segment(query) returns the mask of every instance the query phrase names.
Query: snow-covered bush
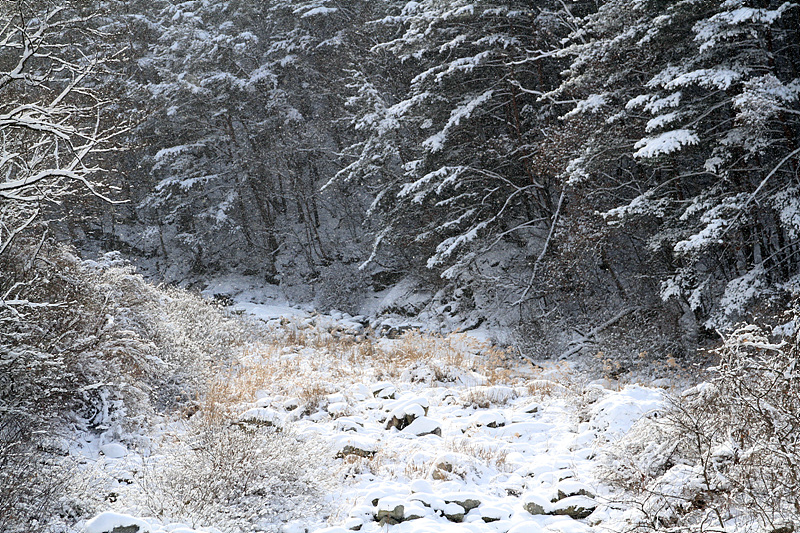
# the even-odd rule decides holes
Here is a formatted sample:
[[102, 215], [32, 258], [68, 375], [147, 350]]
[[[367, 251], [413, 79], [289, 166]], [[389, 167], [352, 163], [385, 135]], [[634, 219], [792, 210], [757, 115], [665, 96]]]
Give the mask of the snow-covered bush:
[[319, 308], [325, 310], [336, 309], [351, 313], [357, 313], [362, 304], [367, 282], [365, 274], [356, 267], [358, 266], [339, 263], [334, 263], [320, 269], [318, 291], [316, 300]]
[[83, 262], [63, 247], [48, 243], [33, 247], [20, 240], [13, 252], [0, 255], [0, 462], [3, 466], [0, 476], [0, 531], [24, 530], [54, 511], [63, 487], [66, 465], [57, 464], [66, 449], [59, 439], [66, 428], [82, 428], [115, 440], [132, 440], [136, 430], [150, 424], [153, 413], [181, 406], [201, 395], [209, 380], [213, 364], [221, 365], [248, 335], [248, 325], [224, 316], [222, 312], [184, 291], [160, 289], [148, 284], [126, 267]]
[[195, 418], [201, 419], [191, 424], [188, 432], [177, 439], [169, 439], [148, 462], [142, 472], [141, 485], [144, 497], [144, 506], [148, 512], [164, 520], [188, 522], [196, 526], [213, 524], [225, 531], [233, 532], [277, 529], [275, 524], [314, 515], [325, 505], [320, 488], [325, 485], [319, 469], [328, 461], [324, 454], [330, 451], [312, 440], [302, 439], [289, 429], [253, 424], [235, 424], [226, 417], [210, 416], [202, 411]]
[[769, 531], [792, 530], [800, 521], [800, 340], [773, 342], [759, 326], [747, 325], [736, 330], [717, 351], [720, 363], [710, 370], [712, 378], [685, 391], [662, 413], [640, 423], [612, 454], [607, 477], [626, 489], [640, 511], [632, 519], [632, 527], [648, 529], [695, 528], [749, 528], [756, 525]]

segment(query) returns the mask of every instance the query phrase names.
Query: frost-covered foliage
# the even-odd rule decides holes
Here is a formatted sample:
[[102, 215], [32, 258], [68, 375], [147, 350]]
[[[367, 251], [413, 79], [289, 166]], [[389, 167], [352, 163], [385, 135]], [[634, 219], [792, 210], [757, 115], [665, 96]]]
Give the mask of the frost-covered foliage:
[[[586, 127], [587, 138], [570, 167], [572, 178], [594, 196], [594, 204], [608, 222], [646, 240], [650, 255], [666, 257], [661, 293], [664, 300], [676, 301], [683, 311], [708, 328], [728, 328], [745, 316], [755, 303], [776, 295], [776, 286], [796, 274], [798, 250], [792, 242], [797, 231], [794, 213], [800, 205], [796, 192], [798, 116], [797, 39], [798, 5], [780, 1], [755, 4], [739, 1], [715, 1], [664, 3], [634, 0], [610, 0], [580, 22], [563, 54], [573, 59], [560, 88], [549, 95], [554, 98], [575, 97], [581, 102], [565, 117]], [[582, 103], [598, 94], [603, 96], [590, 109]]]
[[453, 279], [475, 262], [475, 251], [484, 252], [500, 242], [540, 240], [555, 215], [558, 190], [549, 171], [534, 165], [547, 121], [546, 106], [537, 104], [535, 94], [523, 87], [541, 88], [552, 81], [556, 65], [546, 54], [533, 51], [551, 47], [560, 26], [556, 17], [544, 5], [533, 10], [525, 3], [421, 2], [407, 3], [373, 25], [390, 32], [373, 49], [376, 54], [390, 54], [399, 64], [389, 72], [402, 71], [403, 77], [389, 85], [370, 72], [355, 71], [351, 87], [355, 93], [348, 103], [354, 112], [353, 124], [365, 139], [349, 149], [357, 158], [340, 172], [334, 182], [355, 180], [375, 189], [375, 199], [369, 212], [380, 220], [375, 243], [377, 248], [413, 247], [416, 265]]
[[255, 529], [266, 530], [266, 525], [314, 516], [325, 507], [318, 488], [326, 485], [322, 468], [329, 460], [326, 453], [328, 449], [307, 436], [301, 437], [288, 430], [255, 426], [236, 425], [226, 418], [208, 420], [209, 413], [201, 413], [188, 430], [180, 439], [170, 439], [144, 463], [141, 479], [144, 506], [148, 513], [165, 521], [189, 523], [197, 527], [210, 524], [226, 532], [247, 532]]
[[[48, 243], [37, 250], [25, 247], [0, 257], [0, 292], [4, 299], [0, 312], [0, 461], [4, 465], [0, 483], [0, 531], [23, 531], [33, 522], [51, 518], [70, 520], [70, 510], [60, 504], [68, 466], [55, 460], [67, 451], [62, 437], [77, 427], [116, 440], [130, 439], [133, 432], [151, 423], [152, 414], [185, 404], [202, 393], [214, 365], [220, 365], [249, 333], [245, 324], [225, 318], [221, 312], [184, 292], [157, 290], [127, 268], [83, 263], [68, 251]], [[31, 472], [30, 478], [16, 476], [21, 471]]]
[[718, 350], [719, 364], [710, 370], [710, 379], [681, 393], [665, 411], [642, 423], [621, 442], [608, 464], [607, 477], [629, 490], [639, 509], [629, 516], [631, 528], [655, 530], [704, 527], [727, 529], [747, 528], [757, 523], [771, 532], [793, 526], [800, 518], [799, 492], [800, 380], [798, 365], [798, 336], [776, 342], [754, 324], [736, 329]]

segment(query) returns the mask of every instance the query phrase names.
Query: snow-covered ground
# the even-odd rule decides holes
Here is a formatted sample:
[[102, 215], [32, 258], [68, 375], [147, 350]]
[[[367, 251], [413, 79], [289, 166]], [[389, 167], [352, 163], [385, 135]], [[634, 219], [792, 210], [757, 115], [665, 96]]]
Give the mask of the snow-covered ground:
[[[84, 469], [96, 472], [98, 492], [115, 494], [104, 500], [106, 511], [78, 525], [88, 533], [133, 533], [140, 531], [183, 533], [232, 530], [236, 516], [242, 519], [240, 530], [331, 533], [360, 532], [546, 532], [581, 533], [623, 530], [627, 512], [597, 474], [606, 448], [629, 430], [636, 420], [663, 406], [663, 389], [588, 380], [565, 364], [543, 364], [537, 368], [465, 335], [440, 337], [411, 333], [397, 339], [365, 339], [359, 322], [345, 316], [314, 317], [307, 311], [265, 298], [246, 310], [269, 322], [273, 332], [262, 344], [244, 347], [235, 372], [220, 380], [214, 403], [200, 402], [198, 410], [163, 422], [136, 444], [92, 440], [79, 448], [85, 459]], [[281, 436], [303, 444], [286, 452], [297, 457], [277, 458], [283, 470], [296, 468], [298, 477], [313, 475], [317, 480], [311, 493], [283, 499], [281, 505], [298, 507], [271, 514], [267, 508], [279, 494], [245, 494], [216, 504], [240, 506], [221, 523], [214, 523], [215, 514], [194, 512], [190, 502], [162, 506], [161, 519], [151, 516], [154, 478], [173, 493], [183, 491], [182, 485], [151, 474], [156, 469], [175, 473], [176, 458], [198, 453], [198, 447], [220, 445], [200, 438], [197, 427], [214, 418], [207, 407], [225, 404], [223, 434], [246, 435], [258, 451], [269, 448], [263, 443]], [[228, 482], [223, 466], [209, 480]], [[287, 490], [284, 485], [272, 485], [272, 492]]]

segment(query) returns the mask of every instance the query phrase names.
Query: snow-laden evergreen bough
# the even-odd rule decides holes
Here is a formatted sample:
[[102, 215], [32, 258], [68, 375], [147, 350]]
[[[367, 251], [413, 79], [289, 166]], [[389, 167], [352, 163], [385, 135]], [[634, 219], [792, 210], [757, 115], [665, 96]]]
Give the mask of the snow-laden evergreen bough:
[[794, 2], [753, 3], [734, 0], [666, 3], [634, 0], [611, 0], [582, 20], [563, 53], [572, 61], [562, 85], [550, 97], [570, 96], [580, 101], [565, 118], [583, 124], [590, 133], [568, 168], [567, 182], [580, 196], [594, 195], [606, 221], [646, 240], [649, 253], [667, 257], [667, 270], [660, 280], [662, 299], [679, 303], [690, 327], [727, 328], [746, 315], [754, 305], [797, 285], [800, 193], [798, 175], [800, 121], [797, 35], [800, 9]]

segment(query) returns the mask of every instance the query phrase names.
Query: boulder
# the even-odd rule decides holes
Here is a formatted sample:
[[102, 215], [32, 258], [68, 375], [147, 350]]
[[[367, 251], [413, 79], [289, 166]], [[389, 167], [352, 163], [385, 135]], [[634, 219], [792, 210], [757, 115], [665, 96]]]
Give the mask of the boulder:
[[460, 505], [454, 502], [450, 502], [445, 504], [442, 510], [443, 515], [450, 521], [458, 523], [462, 522], [467, 511]]
[[535, 493], [531, 493], [524, 496], [522, 501], [523, 507], [526, 511], [533, 515], [540, 515], [551, 514], [553, 507], [551, 502], [547, 498]]
[[100, 450], [106, 457], [113, 458], [121, 458], [126, 456], [128, 452], [125, 446], [121, 444], [117, 443], [107, 443], [100, 446]]
[[375, 440], [368, 437], [361, 436], [356, 434], [349, 433], [336, 439], [335, 444], [337, 451], [336, 458], [343, 458], [347, 456], [353, 455], [361, 457], [370, 458], [376, 454], [379, 448], [379, 443]]
[[245, 411], [240, 417], [240, 423], [257, 425], [270, 427], [274, 425], [278, 427], [282, 425], [282, 417], [280, 413], [273, 409], [262, 407], [257, 407]]
[[419, 436], [430, 435], [430, 434], [442, 437], [442, 432], [440, 423], [432, 419], [423, 416], [414, 419], [412, 422], [402, 429], [402, 432]]
[[379, 504], [379, 508], [376, 513], [376, 520], [383, 524], [388, 524], [392, 525], [400, 523], [404, 518], [405, 506], [401, 504], [398, 504], [392, 507], [380, 508], [380, 502]]
[[462, 507], [466, 512], [468, 512], [480, 506], [481, 502], [477, 497], [477, 495], [468, 494], [460, 495], [449, 495], [444, 497], [445, 503], [455, 503]]
[[572, 478], [567, 478], [559, 482], [556, 488], [557, 490], [557, 497], [554, 502], [559, 501], [572, 496], [585, 496], [589, 498], [594, 498], [595, 496], [589, 486], [578, 481]]
[[377, 398], [388, 399], [394, 399], [396, 396], [396, 387], [389, 382], [380, 382], [380, 383], [373, 384], [371, 388], [373, 396]]
[[140, 519], [124, 514], [109, 512], [104, 512], [88, 521], [85, 527], [85, 533], [149, 533], [151, 529], [148, 523]]
[[407, 400], [399, 400], [391, 402], [389, 406], [390, 411], [388, 417], [388, 421], [386, 429], [396, 428], [402, 430], [413, 423], [415, 419], [426, 416], [428, 412], [429, 402], [424, 398], [414, 398]]
[[424, 506], [421, 502], [417, 501], [409, 501], [405, 506], [403, 514], [403, 521], [413, 520], [422, 518], [432, 513], [432, 512]]
[[573, 496], [565, 498], [553, 504], [553, 510], [551, 514], [558, 515], [565, 515], [575, 519], [582, 519], [587, 517], [597, 508], [598, 504], [594, 499], [582, 495], [578, 496]]

